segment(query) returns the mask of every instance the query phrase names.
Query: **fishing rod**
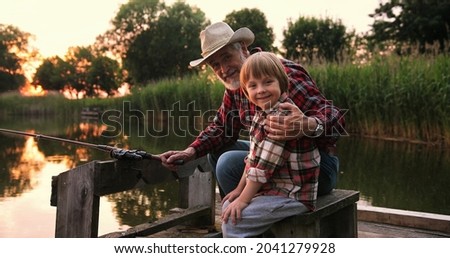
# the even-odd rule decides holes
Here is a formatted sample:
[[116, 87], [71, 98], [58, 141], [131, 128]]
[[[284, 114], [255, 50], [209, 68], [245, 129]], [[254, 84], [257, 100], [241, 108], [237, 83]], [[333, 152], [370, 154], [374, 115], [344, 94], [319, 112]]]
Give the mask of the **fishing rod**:
[[[120, 160], [143, 160], [141, 159], [157, 160], [161, 161], [160, 157], [156, 155], [153, 155], [141, 150], [127, 150], [106, 145], [101, 145], [89, 143], [73, 140], [44, 135], [12, 130], [0, 128], [0, 132], [11, 134], [33, 137], [38, 140], [42, 139], [55, 141], [68, 143], [86, 147], [97, 149], [102, 151], [109, 152], [110, 157]], [[182, 160], [177, 160], [173, 163], [176, 165], [181, 165], [185, 162]]]

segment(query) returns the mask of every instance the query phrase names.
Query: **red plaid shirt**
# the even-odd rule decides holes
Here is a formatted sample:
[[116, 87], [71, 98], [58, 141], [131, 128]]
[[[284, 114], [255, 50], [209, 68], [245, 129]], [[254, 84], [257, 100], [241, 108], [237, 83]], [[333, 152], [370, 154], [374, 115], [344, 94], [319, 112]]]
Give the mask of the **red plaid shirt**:
[[[217, 150], [238, 139], [242, 130], [249, 130], [254, 115], [257, 107], [248, 100], [241, 90], [232, 91], [225, 88], [222, 104], [218, 110], [213, 122], [201, 132], [194, 142], [189, 146], [194, 148], [198, 157], [205, 156], [209, 151]], [[325, 149], [327, 146], [334, 145], [336, 141], [334, 134], [336, 130], [340, 133], [343, 129], [344, 123], [343, 113], [335, 106], [323, 96], [306, 70], [300, 65], [285, 59], [281, 59], [289, 79], [289, 87], [288, 91], [289, 97], [307, 116], [314, 116], [321, 120], [325, 128], [325, 136], [321, 137], [315, 139], [319, 149]]]
[[277, 108], [280, 102], [292, 102], [284, 93], [278, 103], [270, 110], [266, 112], [261, 110], [256, 113], [253, 120], [250, 131], [250, 152], [246, 159], [246, 164], [244, 172], [249, 180], [263, 184], [257, 195], [273, 195], [296, 199], [302, 203], [311, 210], [315, 209], [317, 193], [320, 159], [320, 155], [313, 138], [305, 137], [298, 139], [286, 141], [275, 141], [267, 137], [267, 134], [264, 129], [264, 125], [267, 114], [284, 115]]

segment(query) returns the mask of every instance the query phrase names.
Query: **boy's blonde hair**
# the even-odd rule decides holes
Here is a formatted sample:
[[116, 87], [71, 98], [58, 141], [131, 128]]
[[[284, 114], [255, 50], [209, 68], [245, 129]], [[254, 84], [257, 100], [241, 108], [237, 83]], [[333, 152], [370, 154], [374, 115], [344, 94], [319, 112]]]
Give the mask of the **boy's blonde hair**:
[[240, 74], [240, 84], [245, 95], [249, 96], [246, 89], [246, 85], [251, 75], [255, 78], [260, 79], [265, 76], [269, 76], [274, 77], [278, 80], [281, 92], [288, 92], [288, 84], [289, 82], [288, 77], [280, 60], [276, 55], [270, 52], [257, 52], [248, 57], [244, 63], [241, 69]]

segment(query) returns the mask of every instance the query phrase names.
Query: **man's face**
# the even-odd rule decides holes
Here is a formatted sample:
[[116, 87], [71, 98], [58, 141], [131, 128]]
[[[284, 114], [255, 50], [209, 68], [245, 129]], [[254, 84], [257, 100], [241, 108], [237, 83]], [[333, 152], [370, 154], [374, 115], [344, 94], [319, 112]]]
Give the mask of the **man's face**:
[[239, 89], [240, 85], [240, 70], [246, 58], [241, 48], [238, 49], [232, 45], [227, 45], [217, 52], [210, 57], [207, 62], [208, 64], [213, 70], [215, 74], [223, 83], [226, 88], [231, 90], [235, 90]]

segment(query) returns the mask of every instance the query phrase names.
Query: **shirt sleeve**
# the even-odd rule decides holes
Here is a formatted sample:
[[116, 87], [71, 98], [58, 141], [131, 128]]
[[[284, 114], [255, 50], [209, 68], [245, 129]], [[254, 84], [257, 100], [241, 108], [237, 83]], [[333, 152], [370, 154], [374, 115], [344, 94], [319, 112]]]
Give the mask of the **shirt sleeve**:
[[229, 143], [237, 141], [240, 132], [243, 126], [240, 120], [238, 108], [233, 98], [227, 89], [224, 94], [222, 103], [215, 116], [212, 123], [209, 124], [197, 137], [189, 146], [194, 148], [196, 150], [197, 158], [205, 155], [210, 151], [219, 149]]
[[[345, 125], [344, 113], [322, 94], [309, 74], [303, 67], [290, 61], [283, 59], [282, 61], [289, 78], [289, 96], [300, 109], [304, 112], [306, 116], [313, 116], [318, 118], [323, 123], [325, 131], [324, 136], [325, 141], [333, 142], [336, 135], [345, 133], [344, 129]], [[324, 139], [318, 139], [323, 141]]]
[[265, 137], [267, 138], [262, 141], [256, 144], [259, 145], [251, 147], [252, 151], [246, 160], [246, 167], [247, 179], [255, 182], [266, 183], [273, 174], [276, 169], [284, 165], [285, 159], [283, 156], [284, 152], [285, 141], [273, 141], [269, 138]]

